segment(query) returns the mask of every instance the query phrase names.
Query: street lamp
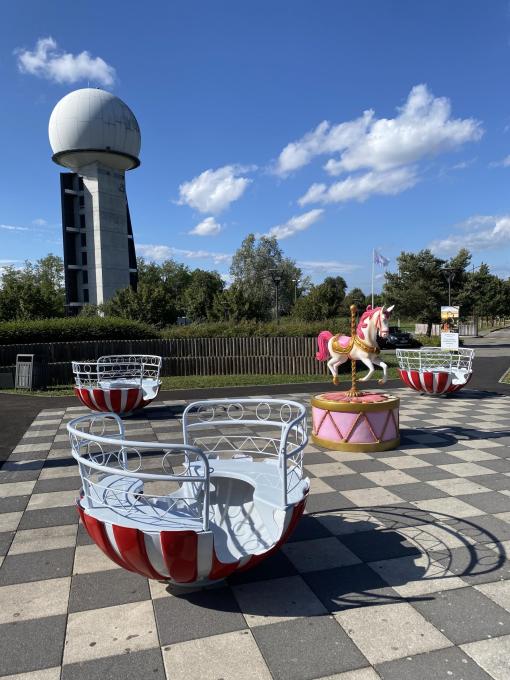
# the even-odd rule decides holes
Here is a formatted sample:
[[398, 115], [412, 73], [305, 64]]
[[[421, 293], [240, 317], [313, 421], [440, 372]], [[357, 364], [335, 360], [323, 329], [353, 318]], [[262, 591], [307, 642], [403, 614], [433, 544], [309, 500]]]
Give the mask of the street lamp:
[[299, 279], [292, 279], [292, 280], [294, 284], [294, 305], [296, 304], [297, 300], [297, 286]]
[[448, 283], [448, 305], [451, 306], [451, 284], [455, 277], [457, 272], [457, 268], [449, 267], [442, 267], [441, 270], [446, 279]]
[[270, 269], [271, 278], [275, 286], [275, 303], [276, 319], [276, 323], [279, 324], [279, 288], [282, 278], [281, 274], [278, 269]]

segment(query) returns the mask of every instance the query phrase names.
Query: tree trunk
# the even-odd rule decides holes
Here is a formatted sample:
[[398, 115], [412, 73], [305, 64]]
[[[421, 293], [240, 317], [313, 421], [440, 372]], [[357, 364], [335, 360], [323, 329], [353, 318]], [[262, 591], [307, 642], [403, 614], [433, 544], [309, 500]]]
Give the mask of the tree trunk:
[[431, 321], [430, 320], [427, 324], [427, 331], [426, 333], [427, 337], [431, 337], [432, 328], [433, 322]]

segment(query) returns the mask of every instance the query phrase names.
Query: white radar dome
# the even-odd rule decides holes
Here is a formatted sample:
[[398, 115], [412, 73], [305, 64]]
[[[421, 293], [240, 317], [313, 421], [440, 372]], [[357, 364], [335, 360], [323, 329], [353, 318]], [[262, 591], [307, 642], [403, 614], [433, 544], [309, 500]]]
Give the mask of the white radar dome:
[[127, 170], [137, 167], [140, 163], [138, 158], [141, 144], [141, 137], [138, 123], [132, 111], [122, 100], [107, 91], [91, 88], [84, 88], [69, 93], [58, 102], [52, 112], [49, 122], [49, 139], [53, 152], [53, 159], [56, 163], [72, 169], [77, 169], [93, 162], [100, 162], [107, 166], [120, 170]]

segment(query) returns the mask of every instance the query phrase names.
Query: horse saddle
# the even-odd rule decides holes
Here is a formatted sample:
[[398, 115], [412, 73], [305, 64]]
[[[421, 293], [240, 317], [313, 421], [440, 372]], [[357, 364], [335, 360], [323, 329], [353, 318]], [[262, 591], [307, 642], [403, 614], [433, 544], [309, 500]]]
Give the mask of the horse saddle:
[[349, 353], [353, 346], [354, 342], [354, 338], [350, 336], [346, 336], [338, 334], [333, 338], [332, 348], [334, 352], [339, 353]]

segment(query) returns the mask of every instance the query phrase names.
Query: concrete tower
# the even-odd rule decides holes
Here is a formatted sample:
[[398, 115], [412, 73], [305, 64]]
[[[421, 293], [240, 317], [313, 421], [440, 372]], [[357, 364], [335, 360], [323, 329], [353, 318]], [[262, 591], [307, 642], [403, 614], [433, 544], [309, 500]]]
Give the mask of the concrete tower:
[[58, 102], [51, 115], [49, 123], [49, 139], [53, 154], [52, 158], [56, 163], [72, 170], [61, 174], [62, 215], [67, 312], [75, 315], [84, 303], [100, 304], [112, 297], [117, 290], [131, 286], [136, 288], [137, 280], [136, 258], [125, 186], [125, 171], [138, 167], [141, 142], [140, 130], [136, 118], [127, 105], [111, 93], [99, 89], [85, 88], [70, 93]]

